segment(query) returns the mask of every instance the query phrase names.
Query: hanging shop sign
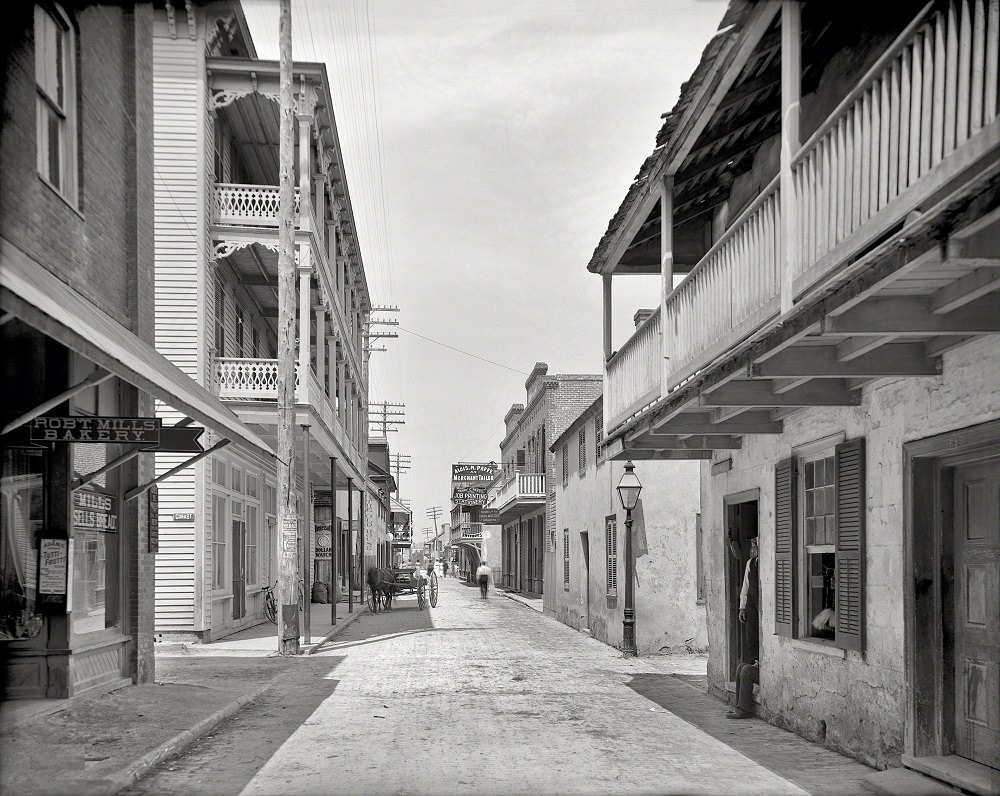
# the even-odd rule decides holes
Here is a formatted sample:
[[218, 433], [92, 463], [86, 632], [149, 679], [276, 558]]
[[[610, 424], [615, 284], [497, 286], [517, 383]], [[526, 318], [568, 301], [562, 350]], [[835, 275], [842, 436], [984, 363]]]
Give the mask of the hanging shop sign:
[[116, 497], [90, 489], [82, 488], [73, 492], [73, 509], [72, 520], [74, 529], [113, 533], [118, 531], [118, 501]]
[[157, 418], [143, 417], [88, 417], [84, 416], [64, 417], [41, 416], [30, 421], [30, 442], [82, 442], [158, 444], [160, 439], [161, 420]]
[[76, 443], [125, 443], [138, 444], [151, 451], [198, 454], [205, 450], [197, 439], [204, 433], [204, 428], [195, 426], [177, 426], [163, 427], [161, 418], [141, 417], [127, 417], [79, 416], [63, 417], [41, 416], [31, 420], [29, 424], [29, 440], [33, 443], [71, 442]]
[[492, 481], [496, 473], [497, 467], [495, 462], [488, 463], [460, 463], [452, 465], [452, 479], [453, 487], [459, 484], [488, 483]]
[[158, 487], [154, 485], [147, 490], [148, 510], [147, 516], [148, 536], [148, 553], [158, 553], [159, 541], [159, 521], [158, 498]]
[[481, 508], [479, 516], [479, 521], [485, 525], [490, 525], [499, 524], [499, 509], [495, 508]]
[[485, 506], [488, 501], [488, 492], [486, 488], [482, 487], [453, 488], [452, 500], [456, 505], [469, 506]]

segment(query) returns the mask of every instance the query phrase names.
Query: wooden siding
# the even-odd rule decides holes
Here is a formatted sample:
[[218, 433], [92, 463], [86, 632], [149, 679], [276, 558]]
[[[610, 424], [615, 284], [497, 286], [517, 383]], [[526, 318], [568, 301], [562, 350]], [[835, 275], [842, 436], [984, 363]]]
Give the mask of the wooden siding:
[[[186, 38], [153, 37], [154, 82], [155, 322], [155, 347], [192, 378], [199, 380], [199, 280], [203, 251], [198, 222], [199, 204], [199, 117], [205, 105], [199, 102], [204, 75], [199, 72], [198, 43]], [[196, 480], [200, 466], [196, 465], [161, 483], [159, 488], [160, 528], [159, 552], [156, 557], [156, 600], [155, 623], [157, 631], [196, 631], [196, 540], [201, 514], [196, 508]], [[186, 460], [184, 454], [157, 454], [156, 471], [158, 475]], [[156, 410], [166, 426], [177, 422], [182, 416], [159, 402]], [[194, 520], [173, 521], [174, 513], [194, 513]]]

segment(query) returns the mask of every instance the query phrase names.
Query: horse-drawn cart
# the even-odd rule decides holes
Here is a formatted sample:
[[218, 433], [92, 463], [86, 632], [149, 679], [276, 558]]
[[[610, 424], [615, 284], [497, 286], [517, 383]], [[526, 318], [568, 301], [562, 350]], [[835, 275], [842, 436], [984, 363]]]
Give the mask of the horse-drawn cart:
[[423, 572], [413, 565], [393, 568], [370, 568], [368, 575], [368, 587], [367, 603], [370, 610], [375, 614], [381, 609], [391, 609], [392, 598], [400, 594], [417, 594], [418, 609], [423, 610], [428, 599], [432, 608], [437, 606], [439, 591], [438, 576], [432, 567]]

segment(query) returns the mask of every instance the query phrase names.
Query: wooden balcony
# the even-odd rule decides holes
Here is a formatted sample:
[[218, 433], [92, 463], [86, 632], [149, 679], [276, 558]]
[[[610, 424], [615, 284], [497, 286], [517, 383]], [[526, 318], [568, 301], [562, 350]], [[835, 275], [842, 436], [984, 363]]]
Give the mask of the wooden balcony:
[[478, 542], [482, 540], [483, 536], [483, 524], [478, 522], [464, 522], [461, 526], [461, 541], [467, 541]]
[[668, 458], [707, 458], [722, 445], [739, 446], [739, 433], [779, 433], [782, 416], [801, 406], [857, 404], [861, 385], [881, 376], [939, 374], [941, 351], [976, 334], [1000, 332], [1000, 264], [995, 247], [1000, 221], [989, 202], [1000, 172], [1000, 127], [997, 71], [1000, 10], [988, 0], [957, 0], [927, 6], [896, 38], [786, 163], [785, 171], [770, 182], [663, 301], [661, 312], [648, 319], [605, 365], [605, 408], [609, 436], [625, 422], [646, 430], [609, 454], [674, 451]]
[[[268, 227], [278, 229], [279, 190], [278, 186], [223, 183], [216, 183], [214, 187], [213, 223], [242, 227]], [[294, 191], [295, 203], [295, 226], [299, 225], [300, 202], [299, 191], [296, 187]]]
[[517, 473], [499, 489], [496, 501], [499, 513], [499, 520], [502, 525], [546, 505], [546, 477], [544, 473], [529, 474]]

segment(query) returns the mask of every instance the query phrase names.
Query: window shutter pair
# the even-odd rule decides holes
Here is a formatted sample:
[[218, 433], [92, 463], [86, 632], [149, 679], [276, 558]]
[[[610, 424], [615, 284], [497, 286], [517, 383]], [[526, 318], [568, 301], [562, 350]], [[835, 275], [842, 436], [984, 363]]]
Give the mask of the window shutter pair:
[[[836, 587], [836, 625], [835, 644], [843, 649], [862, 650], [864, 639], [864, 582], [866, 487], [864, 438], [858, 438], [838, 445], [835, 452], [836, 470], [836, 534], [835, 557], [837, 578]], [[791, 637], [797, 636], [798, 560], [798, 494], [795, 461], [790, 458], [777, 463], [775, 470], [775, 626], [777, 635]]]

